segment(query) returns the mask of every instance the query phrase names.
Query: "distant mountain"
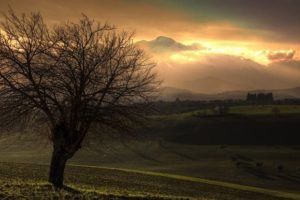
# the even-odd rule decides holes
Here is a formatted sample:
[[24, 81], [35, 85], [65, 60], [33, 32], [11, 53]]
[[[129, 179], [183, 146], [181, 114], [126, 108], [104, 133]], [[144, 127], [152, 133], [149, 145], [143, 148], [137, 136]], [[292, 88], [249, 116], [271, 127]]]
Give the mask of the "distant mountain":
[[172, 87], [162, 87], [160, 93], [160, 97], [159, 97], [161, 100], [172, 101], [176, 99], [177, 98], [184, 100], [194, 100], [207, 99], [208, 96], [211, 96], [209, 95], [199, 93], [195, 93], [189, 90], [176, 88]]
[[163, 100], [169, 101], [173, 101], [177, 98], [178, 98], [182, 100], [215, 100], [236, 99], [246, 99], [247, 92], [248, 93], [267, 93], [272, 92], [274, 96], [275, 99], [282, 99], [295, 98], [300, 99], [300, 87], [292, 88], [288, 89], [270, 90], [257, 90], [239, 91], [235, 91], [225, 92], [213, 94], [195, 93], [191, 91], [188, 90], [169, 87], [165, 87], [161, 89], [161, 94], [160, 98]]
[[240, 83], [213, 77], [203, 77], [205, 78], [201, 78], [190, 81], [187, 81], [184, 83], [185, 87], [190, 89], [193, 91], [205, 91], [210, 94], [223, 92], [230, 91], [242, 90], [249, 89], [250, 91], [251, 87], [251, 86], [240, 84]]
[[148, 41], [144, 40], [136, 42], [136, 46], [137, 45], [145, 49], [149, 50], [153, 53], [169, 52], [191, 50], [196, 50], [201, 48], [201, 46], [196, 44], [190, 45], [185, 45], [181, 43], [177, 42], [173, 39], [168, 37], [162, 36], [160, 36], [155, 39], [150, 41]]
[[222, 55], [203, 55], [203, 57], [198, 61], [190, 63], [160, 63], [158, 67], [161, 71], [162, 77], [164, 77], [165, 83], [168, 86], [184, 88], [198, 93], [211, 93], [209, 94], [220, 93], [230, 91], [242, 90], [243, 91], [263, 89], [270, 90], [274, 88], [281, 89], [296, 87], [300, 85], [300, 74], [297, 79], [297, 76], [300, 70], [289, 75], [290, 71], [284, 71], [289, 70], [281, 66], [279, 67], [269, 66], [271, 67], [263, 66], [253, 61], [234, 56]]

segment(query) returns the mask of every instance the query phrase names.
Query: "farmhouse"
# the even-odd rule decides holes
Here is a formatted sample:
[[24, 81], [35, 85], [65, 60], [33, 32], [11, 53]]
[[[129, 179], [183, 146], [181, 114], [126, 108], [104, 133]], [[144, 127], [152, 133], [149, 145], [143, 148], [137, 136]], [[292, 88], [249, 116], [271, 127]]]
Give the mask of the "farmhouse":
[[247, 96], [247, 101], [251, 103], [270, 103], [274, 101], [273, 93], [248, 93]]

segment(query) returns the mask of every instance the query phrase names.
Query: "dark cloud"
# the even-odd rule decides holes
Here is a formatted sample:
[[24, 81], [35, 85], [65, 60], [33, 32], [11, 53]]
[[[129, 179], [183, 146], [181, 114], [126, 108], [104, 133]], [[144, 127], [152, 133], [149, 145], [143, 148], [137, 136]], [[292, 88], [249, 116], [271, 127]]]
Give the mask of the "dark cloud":
[[266, 39], [270, 39], [279, 41], [290, 42], [300, 42], [299, 34], [300, 36], [300, 0], [253, 0], [249, 1], [235, 0], [225, 0], [221, 2], [225, 5], [224, 11], [230, 20], [234, 21], [242, 26], [259, 30], [271, 32], [273, 34], [268, 34], [264, 35]]
[[[209, 37], [212, 32], [205, 32], [206, 23], [228, 23], [233, 24], [246, 31], [238, 31], [230, 29], [223, 29], [224, 37], [228, 36], [237, 37], [234, 32], [244, 37], [245, 32], [250, 34], [255, 38], [259, 37], [266, 41], [272, 41], [293, 43], [300, 42], [300, 1], [298, 0], [113, 0], [74, 0], [70, 1], [52, 0], [0, 0], [0, 11], [7, 11], [8, 5], [11, 5], [15, 10], [25, 12], [36, 10], [41, 11], [45, 16], [46, 20], [53, 22], [60, 22], [63, 20], [72, 20], [84, 13], [98, 20], [107, 20], [118, 25], [123, 25], [122, 28], [129, 27], [143, 33], [142, 35], [146, 35], [152, 33], [157, 35], [174, 33], [178, 34], [194, 34], [200, 37]], [[225, 31], [230, 31], [226, 35]], [[204, 27], [204, 31], [200, 29]]]
[[[142, 0], [142, 1], [160, 6], [164, 6], [170, 9], [175, 9], [184, 13], [192, 20], [200, 22], [225, 21], [239, 25], [241, 27], [251, 30], [256, 30], [257, 34], [264, 38], [266, 40], [278, 40], [286, 42], [300, 42], [300, 1], [298, 0], [221, 0], [166, 0], [162, 1], [158, 0]], [[136, 1], [138, 0], [131, 0]]]
[[269, 60], [274, 62], [283, 61], [289, 61], [293, 59], [295, 54], [295, 50], [292, 50], [288, 51], [275, 51], [269, 52], [269, 54], [267, 56]]
[[[123, 30], [136, 32], [136, 36], [140, 39], [147, 39], [155, 37], [159, 35], [163, 35], [171, 33], [173, 37], [180, 37], [180, 33], [190, 33], [194, 30], [194, 25], [187, 19], [183, 17], [176, 11], [146, 3], [135, 3], [128, 0], [74, 0], [70, 1], [54, 0], [0, 0], [0, 12], [7, 12], [9, 5], [18, 13], [24, 12], [26, 13], [34, 11], [40, 11], [44, 18], [45, 22], [51, 25], [68, 21], [75, 21], [82, 16], [82, 13], [86, 14], [87, 16], [100, 22], [107, 22], [116, 25], [117, 28]], [[0, 13], [0, 21], [2, 17]]]

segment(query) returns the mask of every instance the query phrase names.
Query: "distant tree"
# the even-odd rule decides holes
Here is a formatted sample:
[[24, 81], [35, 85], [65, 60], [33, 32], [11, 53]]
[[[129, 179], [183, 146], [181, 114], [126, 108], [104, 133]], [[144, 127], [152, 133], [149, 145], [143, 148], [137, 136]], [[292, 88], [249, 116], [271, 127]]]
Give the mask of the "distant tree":
[[255, 94], [248, 93], [247, 96], [247, 100], [248, 102], [252, 102], [252, 103], [257, 101], [257, 95]]
[[248, 93], [247, 96], [247, 101], [253, 103], [257, 103], [255, 104], [260, 103], [261, 105], [261, 103], [265, 104], [266, 103], [272, 103], [274, 100], [273, 93], [257, 93], [259, 94], [253, 93], [255, 94]]
[[276, 116], [280, 114], [280, 109], [277, 107], [273, 107], [272, 110], [273, 115]]
[[2, 127], [10, 128], [28, 118], [37, 125], [47, 125], [53, 145], [53, 151], [50, 168], [49, 181], [56, 186], [62, 186], [65, 164], [81, 147], [82, 142], [91, 128], [100, 125], [124, 129], [129, 127], [133, 122], [137, 122], [144, 118], [159, 83], [153, 70], [155, 66], [142, 51], [133, 44], [133, 35], [126, 32], [117, 32], [115, 28], [107, 24], [102, 25], [94, 22], [84, 15], [78, 23], [67, 23], [50, 29], [43, 21], [42, 16], [38, 13], [16, 15], [13, 10], [9, 10], [1, 24], [0, 46], [0, 122]]
[[175, 102], [176, 103], [181, 103], [181, 101], [179, 97], [176, 97]]

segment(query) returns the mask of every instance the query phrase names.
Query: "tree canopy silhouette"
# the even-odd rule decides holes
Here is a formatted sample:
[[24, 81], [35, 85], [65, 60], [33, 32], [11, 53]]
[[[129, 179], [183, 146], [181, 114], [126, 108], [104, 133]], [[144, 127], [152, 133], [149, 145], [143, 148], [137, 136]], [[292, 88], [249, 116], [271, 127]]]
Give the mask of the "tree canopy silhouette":
[[1, 24], [0, 46], [0, 122], [2, 127], [9, 128], [29, 118], [37, 124], [47, 125], [53, 145], [53, 151], [50, 168], [49, 181], [56, 186], [62, 186], [65, 164], [78, 150], [91, 127], [98, 125], [110, 126], [114, 128], [124, 128], [144, 116], [159, 83], [153, 70], [155, 66], [142, 50], [138, 49], [133, 42], [133, 34], [124, 31], [118, 32], [116, 28], [108, 24], [98, 24], [84, 15], [78, 23], [70, 22], [50, 28], [43, 20], [41, 14], [36, 13], [17, 15], [13, 10], [9, 10]]

